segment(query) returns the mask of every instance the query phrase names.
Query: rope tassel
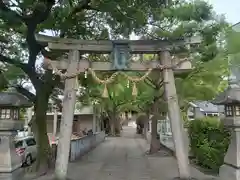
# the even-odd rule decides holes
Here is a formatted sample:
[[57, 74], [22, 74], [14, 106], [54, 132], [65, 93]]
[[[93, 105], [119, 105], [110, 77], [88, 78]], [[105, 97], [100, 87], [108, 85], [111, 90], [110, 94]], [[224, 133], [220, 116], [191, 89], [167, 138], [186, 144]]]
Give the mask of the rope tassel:
[[138, 92], [136, 85], [136, 84], [137, 83], [133, 82], [132, 94], [133, 96], [137, 96]]
[[103, 98], [108, 98], [108, 94], [107, 85], [105, 82], [104, 87], [104, 89], [102, 95]]

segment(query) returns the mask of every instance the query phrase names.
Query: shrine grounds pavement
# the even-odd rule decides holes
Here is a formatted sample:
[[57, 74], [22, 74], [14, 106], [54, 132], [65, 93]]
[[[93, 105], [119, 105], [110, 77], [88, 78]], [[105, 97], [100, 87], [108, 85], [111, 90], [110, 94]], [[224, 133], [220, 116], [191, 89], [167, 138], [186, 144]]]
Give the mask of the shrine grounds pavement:
[[[121, 137], [111, 138], [106, 138], [106, 140], [91, 152], [86, 155], [77, 161], [69, 164], [68, 171], [68, 179], [71, 180], [172, 180], [178, 176], [178, 172], [177, 163], [176, 159], [170, 155], [167, 151], [164, 151], [152, 156], [146, 154], [146, 152], [149, 147], [145, 140], [137, 136], [134, 128], [130, 127], [124, 127]], [[196, 169], [192, 167], [191, 170], [192, 177], [193, 177], [197, 180], [211, 180], [216, 179], [215, 177], [203, 174]], [[50, 180], [54, 179], [52, 174], [35, 179], [38, 180]]]

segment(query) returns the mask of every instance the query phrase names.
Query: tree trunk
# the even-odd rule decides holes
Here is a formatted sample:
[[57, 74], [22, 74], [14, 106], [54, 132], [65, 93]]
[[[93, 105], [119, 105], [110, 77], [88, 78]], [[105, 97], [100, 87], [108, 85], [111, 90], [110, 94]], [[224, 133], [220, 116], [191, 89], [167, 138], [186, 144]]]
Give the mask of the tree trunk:
[[37, 159], [35, 169], [37, 171], [40, 173], [44, 173], [48, 170], [51, 157], [51, 152], [50, 148], [49, 143], [47, 132], [46, 113], [47, 112], [49, 95], [48, 95], [43, 89], [41, 93], [37, 93], [36, 97], [35, 110], [35, 117], [33, 121], [33, 128], [34, 134], [36, 138], [37, 144]]
[[146, 112], [146, 119], [144, 121], [144, 125], [143, 134], [145, 139], [147, 140], [147, 136], [149, 123], [149, 116], [150, 116], [149, 112]]
[[115, 131], [114, 118], [113, 120], [111, 116], [109, 120], [110, 126], [110, 134], [111, 136], [115, 136]]
[[147, 139], [148, 127], [148, 122], [149, 122], [147, 118], [144, 122], [144, 129], [143, 134], [145, 139]]
[[121, 132], [121, 128], [120, 119], [116, 114], [117, 113], [114, 113], [115, 115], [114, 114], [115, 118], [115, 132], [116, 136], [120, 136]]
[[153, 108], [152, 107], [153, 114], [154, 116], [150, 119], [152, 120], [151, 127], [151, 140], [149, 153], [152, 154], [158, 152], [160, 149], [160, 137], [158, 137], [157, 129], [158, 117], [158, 103], [157, 99], [156, 99], [152, 106]]
[[117, 117], [117, 113], [115, 109], [112, 110], [112, 111], [108, 113], [110, 118], [110, 131], [112, 136], [119, 136], [120, 134], [120, 122], [118, 118]]
[[158, 137], [157, 130], [157, 117], [158, 116], [154, 115], [151, 120], [152, 120], [151, 127], [152, 130], [151, 135], [151, 140], [149, 153], [152, 154], [158, 152], [160, 149], [160, 141]]

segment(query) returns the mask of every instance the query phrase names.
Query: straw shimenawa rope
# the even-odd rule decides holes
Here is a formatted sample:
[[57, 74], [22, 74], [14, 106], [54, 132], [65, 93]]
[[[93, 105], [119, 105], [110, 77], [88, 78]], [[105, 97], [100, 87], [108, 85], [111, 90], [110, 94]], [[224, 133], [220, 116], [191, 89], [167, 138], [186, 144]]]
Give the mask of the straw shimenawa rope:
[[[150, 68], [148, 70], [143, 76], [139, 77], [132, 77], [121, 71], [118, 71], [112, 74], [110, 77], [103, 80], [98, 77], [93, 69], [89, 68], [85, 70], [89, 72], [90, 72], [92, 76], [99, 84], [103, 84], [104, 85], [104, 89], [102, 95], [105, 98], [107, 98], [109, 94], [108, 95], [107, 85], [113, 82], [118, 75], [120, 74], [124, 75], [127, 79], [129, 81], [133, 83], [132, 91], [132, 95], [135, 96], [137, 96], [137, 88], [136, 84], [139, 82], [144, 81], [149, 75], [152, 71], [154, 69]], [[43, 64], [45, 68], [49, 68], [49, 65], [53, 70], [54, 74], [58, 75], [64, 80], [68, 78], [72, 78], [77, 76], [82, 72], [78, 70], [75, 73], [67, 74], [67, 71], [66, 73], [62, 73], [60, 70], [55, 67], [50, 59], [45, 57], [44, 60]], [[162, 70], [164, 69], [175, 68], [181, 64], [189, 59], [185, 58], [183, 60], [176, 64], [171, 66], [166, 66], [159, 64], [157, 68], [161, 69]], [[78, 85], [77, 86], [76, 88], [78, 88]], [[78, 82], [76, 83], [78, 84]]]
[[104, 85], [103, 97], [108, 97], [107, 84], [108, 84], [112, 83], [115, 79], [116, 76], [120, 74], [124, 75], [127, 79], [133, 83], [132, 95], [135, 96], [137, 95], [137, 90], [136, 83], [141, 81], [145, 80], [146, 76], [147, 78], [150, 73], [151, 73], [152, 69], [149, 69], [143, 76], [139, 78], [140, 77], [133, 77], [129, 76], [125, 73], [120, 71], [116, 72], [110, 76], [111, 77], [104, 80], [101, 79], [97, 77], [97, 76], [94, 70], [90, 68], [88, 69], [91, 74], [96, 81], [101, 84], [105, 84]]
[[136, 83], [143, 81], [147, 78], [152, 71], [152, 68], [150, 68], [143, 76], [139, 77], [133, 77], [129, 76], [125, 73], [122, 72], [122, 73], [128, 80], [129, 81], [133, 83], [132, 95], [135, 96], [137, 96], [137, 92], [138, 94]]
[[107, 88], [107, 84], [108, 84], [112, 83], [115, 79], [115, 78], [119, 73], [120, 72], [116, 72], [110, 76], [111, 77], [104, 79], [106, 80], [103, 80], [97, 77], [97, 76], [94, 70], [90, 68], [88, 70], [91, 74], [94, 79], [100, 84], [104, 84], [104, 89], [102, 95], [102, 97], [107, 98], [109, 96]]

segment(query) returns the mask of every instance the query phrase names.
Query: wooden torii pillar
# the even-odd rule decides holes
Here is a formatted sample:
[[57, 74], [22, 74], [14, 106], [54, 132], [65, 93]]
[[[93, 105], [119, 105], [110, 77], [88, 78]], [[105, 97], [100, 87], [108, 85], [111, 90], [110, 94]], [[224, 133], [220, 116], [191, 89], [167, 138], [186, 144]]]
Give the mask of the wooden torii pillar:
[[[146, 71], [150, 68], [155, 69], [172, 66], [172, 60], [169, 49], [172, 48], [173, 44], [166, 40], [137, 40], [133, 41], [127, 40], [120, 40], [116, 41], [102, 40], [98, 41], [92, 40], [63, 39], [59, 38], [40, 35], [36, 35], [36, 39], [41, 43], [48, 43], [48, 48], [55, 50], [60, 50], [69, 51], [69, 60], [53, 61], [53, 66], [60, 70], [67, 69], [68, 74], [74, 73], [80, 70], [82, 73], [86, 68], [91, 68], [97, 71], [121, 70], [136, 71]], [[173, 68], [163, 68], [164, 80], [165, 84], [164, 86], [168, 103], [168, 111], [171, 123], [178, 163], [179, 175], [180, 178], [186, 179], [190, 178], [188, 155], [187, 148], [184, 142], [183, 133], [183, 122], [181, 118], [177, 97], [174, 76], [174, 72], [179, 73], [191, 70], [191, 64], [189, 61], [185, 61]], [[76, 77], [74, 77], [65, 80], [65, 84], [63, 108], [58, 149], [58, 153], [55, 170], [56, 178], [61, 180], [65, 180], [67, 175], [68, 160], [72, 130], [72, 125], [74, 109], [76, 97]], [[161, 60], [153, 61], [149, 63], [129, 62], [121, 57], [122, 53], [143, 54], [160, 54]], [[79, 59], [79, 51], [82, 53], [107, 54], [114, 53], [113, 62], [91, 62]], [[174, 42], [174, 46], [180, 46], [199, 43], [199, 41], [194, 39], [190, 39], [186, 40], [179, 40]], [[120, 60], [116, 57], [120, 56]]]

